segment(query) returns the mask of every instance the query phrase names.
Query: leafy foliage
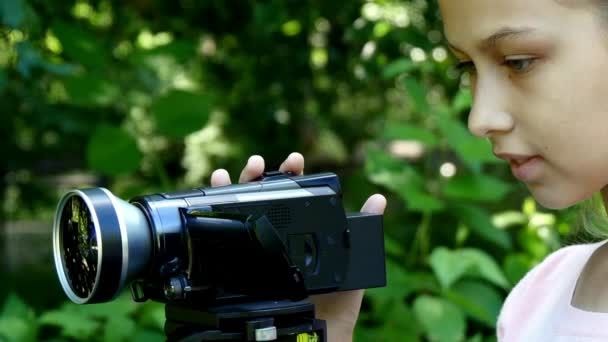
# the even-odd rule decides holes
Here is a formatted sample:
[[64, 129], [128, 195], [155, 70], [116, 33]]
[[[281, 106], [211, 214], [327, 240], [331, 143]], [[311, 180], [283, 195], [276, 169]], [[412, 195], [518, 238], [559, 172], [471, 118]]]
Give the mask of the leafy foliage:
[[[385, 193], [390, 201], [385, 218], [388, 287], [368, 290], [355, 338], [362, 341], [492, 341], [499, 307], [512, 286], [535, 264], [560, 245], [570, 230], [564, 217], [538, 210], [508, 175], [508, 169], [492, 155], [489, 143], [471, 136], [464, 125], [471, 100], [466, 77], [455, 70], [442, 38], [437, 6], [433, 1], [291, 2], [146, 1], [80, 0], [73, 1], [5, 0], [0, 2], [0, 136], [4, 160], [0, 167], [3, 220], [37, 219], [50, 220], [58, 193], [72, 186], [104, 185], [121, 197], [206, 184], [212, 169], [222, 167], [237, 175], [248, 155], [263, 154], [269, 168], [276, 168], [290, 151], [301, 151], [307, 158], [306, 172], [335, 171], [342, 177], [347, 208], [355, 211], [371, 192]], [[29, 342], [40, 338], [149, 341], [162, 338], [163, 312], [154, 304], [137, 307], [124, 298], [106, 305], [77, 307], [68, 303], [48, 311], [36, 310], [11, 294], [0, 316], [0, 339]], [[86, 173], [85, 182], [62, 177], [76, 172]]]

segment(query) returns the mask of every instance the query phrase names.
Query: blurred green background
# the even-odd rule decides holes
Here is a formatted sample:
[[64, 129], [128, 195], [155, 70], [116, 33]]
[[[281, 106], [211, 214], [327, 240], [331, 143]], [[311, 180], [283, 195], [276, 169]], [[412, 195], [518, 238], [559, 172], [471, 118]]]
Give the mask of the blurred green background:
[[356, 341], [493, 341], [497, 314], [507, 293], [526, 271], [553, 250], [571, 240], [571, 214], [557, 214], [538, 209], [523, 187], [514, 182], [507, 165], [493, 157], [489, 142], [471, 137], [466, 128], [466, 114], [471, 104], [467, 75], [459, 74], [446, 48], [436, 3], [428, 0], [308, 1], [129, 0], [125, 1], [0, 0], [0, 144], [1, 148], [0, 181], [0, 341], [147, 341], [162, 340], [163, 307], [155, 302], [136, 306], [127, 295], [110, 304], [86, 306], [67, 304], [54, 273], [50, 241], [53, 212], [60, 194], [71, 187], [105, 186], [121, 197], [207, 185], [212, 169], [227, 168], [235, 180], [249, 155], [263, 154], [269, 169], [276, 169], [291, 151], [300, 151], [306, 156], [306, 173], [332, 171], [341, 175], [348, 210], [357, 211], [368, 195], [379, 191], [388, 197], [385, 225], [389, 287], [367, 291], [356, 334]]

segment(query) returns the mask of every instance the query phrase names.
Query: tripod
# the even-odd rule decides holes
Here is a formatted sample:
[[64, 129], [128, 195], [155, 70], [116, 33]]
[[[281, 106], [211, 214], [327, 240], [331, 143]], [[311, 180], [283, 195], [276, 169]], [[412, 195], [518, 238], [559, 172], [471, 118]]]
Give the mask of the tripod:
[[231, 341], [268, 341], [291, 342], [326, 342], [326, 322], [315, 318], [314, 304], [306, 302], [278, 301], [266, 301], [222, 306], [208, 308], [201, 310], [193, 306], [181, 304], [166, 304], [165, 311], [166, 315], [165, 332], [168, 342]]

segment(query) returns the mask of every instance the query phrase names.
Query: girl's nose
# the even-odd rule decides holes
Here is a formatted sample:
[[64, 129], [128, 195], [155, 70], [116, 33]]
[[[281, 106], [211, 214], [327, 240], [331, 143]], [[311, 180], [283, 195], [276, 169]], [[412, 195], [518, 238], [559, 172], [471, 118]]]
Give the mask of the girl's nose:
[[487, 82], [483, 83], [478, 81], [475, 88], [473, 106], [470, 112], [468, 120], [468, 128], [473, 135], [483, 138], [489, 138], [495, 135], [503, 134], [513, 130], [514, 122], [512, 115], [504, 108], [504, 97], [500, 89], [497, 85]]

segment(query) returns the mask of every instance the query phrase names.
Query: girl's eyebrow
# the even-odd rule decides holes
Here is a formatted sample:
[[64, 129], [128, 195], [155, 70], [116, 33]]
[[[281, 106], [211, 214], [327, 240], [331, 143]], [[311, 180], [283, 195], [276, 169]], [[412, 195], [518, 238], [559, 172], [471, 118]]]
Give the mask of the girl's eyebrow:
[[[493, 33], [487, 37], [481, 40], [478, 44], [478, 48], [482, 51], [488, 51], [494, 49], [500, 42], [521, 36], [529, 34], [535, 31], [535, 29], [528, 27], [502, 27], [502, 28]], [[465, 54], [463, 50], [459, 48], [452, 44], [448, 40], [448, 44], [451, 49], [462, 54]]]

